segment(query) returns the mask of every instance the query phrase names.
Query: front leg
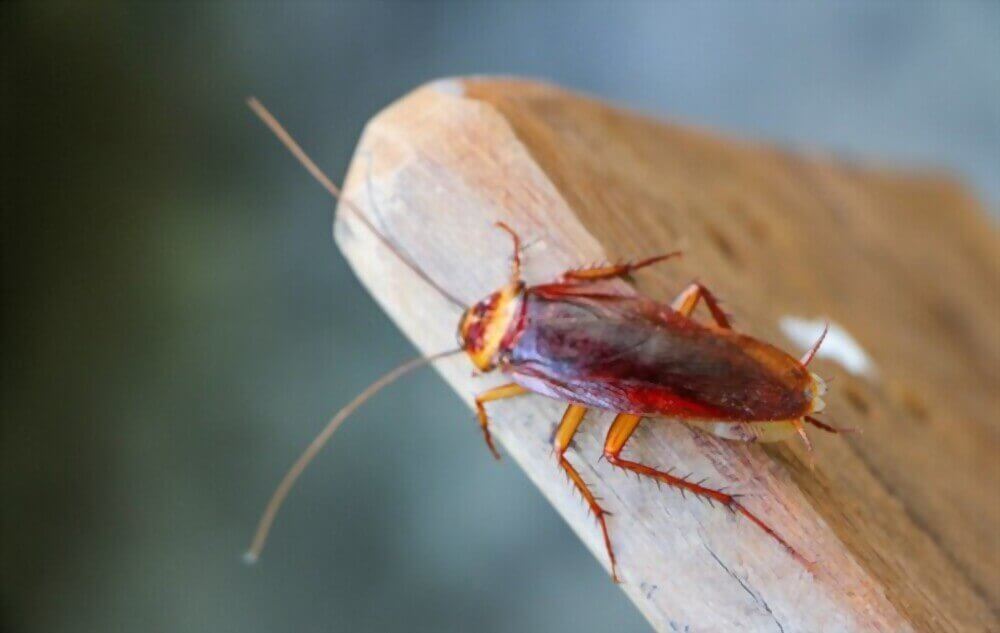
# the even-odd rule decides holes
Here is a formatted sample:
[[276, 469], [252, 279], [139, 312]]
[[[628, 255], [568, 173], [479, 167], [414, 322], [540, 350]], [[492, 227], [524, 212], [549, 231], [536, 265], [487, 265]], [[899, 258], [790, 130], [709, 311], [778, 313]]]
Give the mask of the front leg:
[[489, 449], [495, 458], [499, 459], [500, 455], [495, 447], [488, 427], [489, 422], [484, 404], [488, 402], [513, 397], [527, 393], [528, 390], [515, 383], [511, 383], [487, 390], [475, 398], [475, 403], [478, 419], [486, 442]]

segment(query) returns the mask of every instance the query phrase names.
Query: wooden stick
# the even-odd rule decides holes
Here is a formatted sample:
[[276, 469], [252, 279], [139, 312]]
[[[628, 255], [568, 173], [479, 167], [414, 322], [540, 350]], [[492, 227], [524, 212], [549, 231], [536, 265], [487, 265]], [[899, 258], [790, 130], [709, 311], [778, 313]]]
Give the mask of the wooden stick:
[[[437, 82], [417, 90], [374, 117], [365, 130], [344, 190], [396, 244], [460, 301], [470, 303], [501, 285], [509, 268], [509, 239], [492, 225], [506, 221], [531, 243], [523, 258], [528, 283], [548, 280], [569, 267], [684, 248], [685, 259], [638, 275], [638, 290], [665, 300], [694, 277], [712, 286], [725, 301], [737, 328], [801, 354], [809, 345], [795, 334], [812, 319], [832, 321], [831, 336], [810, 368], [833, 381], [826, 399], [836, 425], [864, 429], [863, 436], [815, 434], [817, 469], [810, 472], [800, 446], [748, 445], [717, 439], [677, 422], [655, 421], [642, 427], [628, 450], [638, 461], [690, 471], [748, 495], [745, 503], [816, 564], [809, 570], [746, 520], [626, 475], [597, 460], [610, 415], [588, 415], [568, 457], [604, 500], [625, 590], [657, 631], [964, 631], [997, 628], [990, 608], [998, 600], [996, 426], [1000, 303], [997, 235], [968, 195], [937, 177], [916, 178], [800, 156], [653, 121], [549, 86], [515, 81], [469, 79]], [[420, 349], [429, 352], [452, 347], [459, 310], [410, 272], [352, 214], [340, 213], [335, 232], [338, 243], [371, 293]], [[548, 438], [562, 405], [535, 395], [492, 404], [493, 433], [605, 566], [607, 561], [599, 530], [552, 457]], [[472, 378], [466, 359], [442, 362], [441, 373], [467, 400], [503, 378]]]

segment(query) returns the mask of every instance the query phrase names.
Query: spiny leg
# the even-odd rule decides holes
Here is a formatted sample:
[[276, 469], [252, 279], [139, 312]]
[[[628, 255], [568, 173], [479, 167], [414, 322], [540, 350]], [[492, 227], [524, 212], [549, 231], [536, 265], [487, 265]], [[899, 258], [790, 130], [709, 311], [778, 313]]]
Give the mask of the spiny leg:
[[619, 582], [616, 565], [616, 560], [610, 540], [605, 517], [608, 513], [603, 509], [578, 472], [564, 456], [587, 410], [583, 405], [569, 404], [553, 436], [552, 442], [560, 466], [567, 474], [581, 494], [596, 518], [602, 531], [604, 541], [611, 565], [612, 575], [614, 582]]
[[728, 317], [721, 308], [717, 299], [706, 287], [696, 282], [691, 284], [680, 293], [673, 301], [671, 307], [677, 312], [686, 317], [691, 317], [700, 299], [704, 301], [713, 318], [720, 328], [732, 329]]
[[823, 422], [811, 416], [804, 416], [803, 420], [820, 429], [829, 433], [836, 434], [843, 434], [862, 433], [861, 429], [850, 427], [843, 428], [830, 425]]
[[680, 256], [682, 252], [676, 251], [641, 260], [637, 262], [606, 266], [594, 268], [569, 270], [562, 275], [562, 279], [566, 281], [593, 281], [626, 276], [637, 270], [656, 264], [671, 258]]
[[496, 459], [500, 459], [500, 455], [495, 447], [488, 427], [489, 421], [484, 404], [487, 402], [514, 397], [528, 392], [526, 389], [515, 383], [511, 383], [490, 389], [475, 397], [475, 403], [477, 415], [486, 443], [491, 452]]
[[745, 516], [782, 545], [796, 559], [807, 566], [811, 564], [802, 556], [774, 530], [763, 521], [743, 506], [734, 496], [715, 489], [704, 487], [701, 482], [693, 482], [653, 468], [643, 464], [621, 458], [620, 453], [642, 419], [640, 415], [621, 413], [614, 420], [608, 433], [603, 454], [610, 464], [635, 472], [640, 475], [649, 477], [666, 484], [722, 504], [731, 510]]

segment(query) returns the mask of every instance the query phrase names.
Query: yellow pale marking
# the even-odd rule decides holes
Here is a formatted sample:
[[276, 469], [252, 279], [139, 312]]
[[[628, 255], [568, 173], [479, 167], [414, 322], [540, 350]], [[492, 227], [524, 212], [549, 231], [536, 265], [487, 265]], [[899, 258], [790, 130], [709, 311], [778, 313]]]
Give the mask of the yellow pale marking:
[[490, 370], [494, 365], [496, 355], [520, 304], [522, 289], [521, 284], [510, 284], [501, 290], [497, 305], [486, 323], [482, 341], [482, 347], [474, 353], [470, 353], [470, 359], [480, 370]]
[[796, 435], [797, 431], [795, 424], [791, 421], [751, 422], [728, 422], [706, 421], [695, 423], [701, 428], [712, 434], [725, 439], [746, 442], [777, 442], [786, 440]]

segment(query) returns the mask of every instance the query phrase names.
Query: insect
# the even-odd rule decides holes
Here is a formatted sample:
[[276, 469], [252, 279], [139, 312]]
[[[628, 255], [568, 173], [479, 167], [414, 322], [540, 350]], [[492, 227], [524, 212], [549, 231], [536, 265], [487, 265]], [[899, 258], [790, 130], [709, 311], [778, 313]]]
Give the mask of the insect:
[[[506, 285], [470, 306], [453, 296], [422, 271], [365, 218], [365, 214], [344, 197], [262, 105], [251, 98], [250, 106], [320, 183], [345, 204], [389, 249], [432, 287], [464, 311], [457, 327], [459, 349], [409, 361], [377, 380], [336, 415], [300, 457], [278, 487], [261, 520], [247, 557], [253, 561], [259, 555], [276, 513], [296, 478], [341, 424], [359, 406], [385, 386], [410, 371], [444, 357], [465, 353], [478, 371], [503, 373], [511, 382], [480, 393], [475, 399], [477, 419], [490, 452], [499, 457], [491, 436], [486, 403], [535, 393], [568, 403], [551, 439], [556, 463], [582, 495], [599, 524], [614, 580], [618, 581], [617, 563], [605, 509], [565, 455], [589, 408], [617, 413], [606, 436], [603, 455], [611, 465], [723, 505], [751, 521], [800, 561], [809, 564], [786, 540], [742, 503], [737, 495], [622, 457], [623, 449], [643, 420], [681, 419], [719, 436], [740, 441], [781, 441], [798, 434], [812, 451], [804, 428], [807, 423], [829, 432], [841, 431], [813, 417], [824, 409], [825, 382], [807, 369], [825, 335], [799, 360], [776, 347], [733, 330], [716, 297], [703, 285], [693, 282], [668, 305], [637, 294], [625, 294], [612, 280], [626, 278], [636, 271], [681, 256], [677, 251], [631, 263], [570, 270], [551, 283], [529, 286], [521, 278], [521, 239], [511, 227], [497, 223], [513, 240], [512, 270]], [[714, 323], [703, 324], [691, 318], [696, 308], [703, 301]]]

